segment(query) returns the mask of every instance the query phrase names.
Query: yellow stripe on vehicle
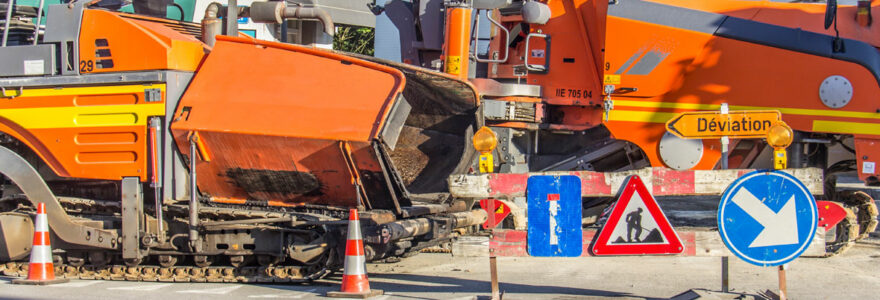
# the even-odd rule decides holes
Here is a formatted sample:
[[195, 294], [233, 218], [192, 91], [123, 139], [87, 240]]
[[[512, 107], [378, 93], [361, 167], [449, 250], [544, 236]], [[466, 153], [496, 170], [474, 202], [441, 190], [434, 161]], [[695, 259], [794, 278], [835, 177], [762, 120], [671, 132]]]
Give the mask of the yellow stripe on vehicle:
[[[730, 105], [729, 110], [777, 110], [784, 114], [818, 116], [855, 118], [872, 119], [880, 119], [880, 113], [861, 112], [834, 110], [806, 109], [773, 107], [744, 106]], [[642, 101], [626, 100], [613, 100], [615, 108], [620, 107], [660, 108], [671, 109], [706, 110], [719, 110], [721, 105], [717, 104], [684, 103], [668, 102]]]
[[[105, 86], [85, 87], [74, 87], [58, 88], [36, 89], [24, 89], [19, 97], [37, 97], [54, 96], [77, 95], [92, 95], [115, 94], [124, 94], [143, 93], [145, 89], [160, 89], [163, 93], [165, 90], [165, 84], [140, 84], [136, 85]], [[14, 93], [11, 88], [7, 88], [7, 94]]]
[[22, 108], [14, 109], [0, 109], [0, 117], [6, 118], [27, 129], [54, 128], [89, 127], [102, 126], [123, 126], [146, 125], [148, 116], [157, 116], [165, 114], [165, 103], [155, 103], [154, 104], [122, 105], [63, 107]]
[[653, 108], [681, 109], [704, 110], [719, 110], [721, 105], [711, 104], [685, 103], [667, 102], [643, 101], [625, 100], [613, 100], [614, 107], [623, 106], [630, 107]]
[[643, 111], [632, 111], [612, 109], [608, 117], [608, 121], [627, 121], [632, 122], [655, 123], [664, 123], [676, 115], [677, 113]]
[[815, 120], [813, 123], [813, 131], [822, 132], [844, 133], [855, 134], [876, 135], [880, 135], [880, 124], [876, 123], [865, 123], [851, 122], [835, 121]]

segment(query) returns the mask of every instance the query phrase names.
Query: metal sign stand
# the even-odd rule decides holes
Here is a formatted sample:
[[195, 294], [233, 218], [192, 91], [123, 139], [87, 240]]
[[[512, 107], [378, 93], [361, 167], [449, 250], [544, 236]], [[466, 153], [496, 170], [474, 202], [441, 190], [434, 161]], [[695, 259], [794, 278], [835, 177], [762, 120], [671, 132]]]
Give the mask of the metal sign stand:
[[[497, 258], [491, 245], [491, 241], [494, 237], [494, 226], [490, 231], [489, 240], [490, 238], [489, 249], [489, 265], [490, 269], [491, 291], [491, 300], [502, 300], [502, 295], [500, 291], [499, 286], [497, 267]], [[496, 209], [496, 201], [487, 201], [488, 212], [488, 224], [496, 224], [495, 219], [495, 214], [493, 213]]]
[[[721, 155], [722, 169], [728, 169], [729, 141], [729, 136], [722, 136], [720, 140], [721, 142]], [[729, 108], [727, 103], [722, 103], [720, 109], [720, 114], [725, 115], [729, 113]]]
[[[787, 298], [786, 278], [785, 269], [787, 268], [787, 264], [778, 265], [779, 296], [779, 300], [786, 300]], [[782, 161], [778, 162], [776, 157], [779, 150], [774, 147], [774, 168], [778, 170], [787, 168], [787, 161]], [[782, 149], [783, 153], [786, 150]]]
[[[497, 259], [494, 253], [493, 249], [490, 248], [490, 266], [491, 288], [492, 292], [491, 299], [494, 300], [501, 300], [501, 294], [499, 290], [499, 286], [497, 270]], [[782, 276], [784, 275], [779, 275]]]
[[723, 256], [722, 258], [721, 256], [722, 268], [722, 292], [724, 293], [728, 293], [729, 291], [729, 257], [727, 256]]
[[[729, 257], [724, 255], [721, 259], [722, 267], [721, 265], [722, 288], [722, 292], [727, 293], [729, 292]], [[729, 137], [724, 135], [721, 139], [721, 157], [722, 169], [728, 169], [729, 151]], [[720, 109], [721, 114], [729, 114], [729, 107], [727, 103], [722, 103]]]

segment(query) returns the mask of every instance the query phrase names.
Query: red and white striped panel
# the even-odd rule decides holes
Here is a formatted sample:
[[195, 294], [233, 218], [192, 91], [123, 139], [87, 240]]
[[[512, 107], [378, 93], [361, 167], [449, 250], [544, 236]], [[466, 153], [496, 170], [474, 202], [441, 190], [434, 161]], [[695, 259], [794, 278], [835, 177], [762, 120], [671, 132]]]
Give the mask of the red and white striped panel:
[[[722, 194], [729, 184], [744, 174], [754, 170], [748, 169], [726, 170], [697, 170], [679, 171], [663, 168], [647, 168], [643, 169], [621, 172], [602, 172], [580, 171], [550, 172], [511, 174], [498, 173], [473, 175], [453, 175], [448, 179], [450, 191], [453, 196], [461, 198], [496, 198], [505, 199], [513, 197], [524, 197], [529, 176], [540, 175], [574, 175], [580, 177], [582, 184], [582, 196], [614, 196], [626, 178], [631, 175], [639, 175], [654, 196], [718, 195]], [[823, 181], [822, 170], [817, 168], [782, 170], [801, 180], [814, 195], [823, 195]]]
[[[728, 256], [732, 255], [727, 249], [717, 232], [712, 230], [696, 230], [681, 228], [676, 230], [684, 248], [682, 253], [674, 256]], [[504, 257], [529, 257], [527, 250], [527, 231], [519, 230], [500, 230], [496, 229], [489, 240], [489, 248], [495, 256]], [[822, 257], [826, 256], [825, 247], [825, 233], [823, 229], [819, 230], [803, 255], [811, 257]], [[597, 233], [596, 228], [583, 229], [583, 246], [582, 257], [593, 256], [590, 250], [594, 237]]]

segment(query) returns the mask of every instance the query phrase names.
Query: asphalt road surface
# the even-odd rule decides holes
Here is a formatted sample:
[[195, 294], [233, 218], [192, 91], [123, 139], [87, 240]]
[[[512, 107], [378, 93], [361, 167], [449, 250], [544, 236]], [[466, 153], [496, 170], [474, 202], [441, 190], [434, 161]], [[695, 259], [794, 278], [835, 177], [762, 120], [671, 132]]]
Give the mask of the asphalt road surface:
[[[720, 290], [720, 257], [597, 257], [565, 258], [503, 257], [498, 259], [499, 275], [505, 299], [589, 299], [606, 297], [646, 299], [668, 298], [694, 288]], [[98, 281], [75, 281], [51, 286], [27, 286], [10, 284], [12, 278], [0, 277], [0, 299], [303, 299], [324, 299], [325, 292], [339, 290], [339, 279], [337, 275], [308, 285], [288, 285]], [[490, 294], [488, 257], [454, 257], [449, 254], [432, 254], [424, 253], [397, 263], [368, 265], [371, 287], [387, 291], [385, 295], [372, 299], [469, 299]], [[789, 296], [793, 299], [876, 299], [880, 293], [880, 241], [876, 237], [858, 244], [842, 255], [830, 258], [801, 258], [791, 263], [787, 272]], [[733, 291], [752, 294], [769, 289], [777, 289], [777, 269], [755, 267], [731, 256], [730, 284]]]

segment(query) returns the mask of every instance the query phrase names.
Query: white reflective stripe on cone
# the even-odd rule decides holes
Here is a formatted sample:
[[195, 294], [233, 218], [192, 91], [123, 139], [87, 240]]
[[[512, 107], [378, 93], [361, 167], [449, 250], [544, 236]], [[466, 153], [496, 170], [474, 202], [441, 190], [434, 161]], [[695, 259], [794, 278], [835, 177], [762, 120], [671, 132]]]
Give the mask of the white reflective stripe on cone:
[[[360, 223], [357, 219], [353, 221], [349, 221], [348, 240], [362, 240], [362, 238], [360, 230]], [[358, 229], [356, 230], [352, 230], [352, 228]]]
[[346, 256], [344, 264], [344, 275], [366, 275], [365, 266], [365, 257], [361, 255], [359, 256]]
[[48, 232], [49, 230], [48, 225], [47, 218], [45, 214], [37, 214], [35, 220], [35, 231], [40, 232]]
[[33, 247], [31, 254], [30, 261], [32, 263], [52, 263], [51, 247], [47, 245], [38, 245]]

